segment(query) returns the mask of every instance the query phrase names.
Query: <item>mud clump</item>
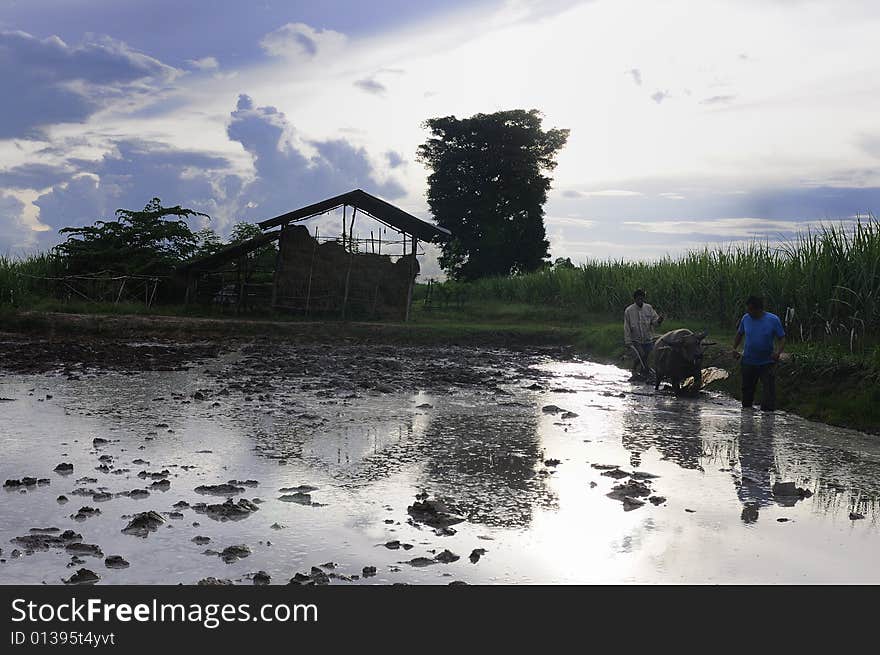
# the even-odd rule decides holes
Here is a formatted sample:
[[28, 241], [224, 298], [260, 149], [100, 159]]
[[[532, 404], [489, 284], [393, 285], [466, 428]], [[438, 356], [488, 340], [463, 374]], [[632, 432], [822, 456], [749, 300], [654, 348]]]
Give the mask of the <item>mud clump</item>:
[[98, 545], [78, 542], [70, 543], [65, 546], [65, 550], [72, 555], [80, 556], [103, 557], [103, 553]]
[[290, 502], [308, 506], [313, 506], [317, 504], [312, 501], [311, 495], [309, 493], [298, 492], [291, 494], [284, 494], [277, 499], [283, 502]]
[[440, 528], [464, 522], [465, 518], [459, 514], [444, 500], [437, 498], [427, 498], [423, 500], [418, 500], [411, 505], [407, 507], [407, 511], [414, 521], [423, 523], [431, 527]]
[[330, 581], [330, 577], [321, 569], [313, 566], [309, 574], [297, 573], [290, 580], [288, 584], [290, 585], [313, 586], [318, 586], [329, 585]]
[[238, 545], [229, 546], [219, 553], [219, 555], [224, 562], [228, 564], [247, 557], [252, 553], [248, 545], [240, 544]]
[[271, 581], [271, 577], [266, 571], [260, 570], [255, 573], [252, 577], [253, 585], [269, 585]]
[[211, 542], [211, 538], [206, 536], [197, 535], [190, 540], [197, 545], [205, 545]]
[[17, 537], [10, 540], [13, 544], [24, 547], [27, 553], [35, 551], [44, 551], [54, 548], [63, 548], [72, 543], [82, 541], [82, 535], [71, 530], [66, 530], [60, 534], [48, 533], [33, 533]]
[[74, 468], [73, 464], [64, 462], [57, 464], [53, 470], [58, 473], [63, 474], [69, 474], [73, 472]]
[[631, 511], [640, 507], [644, 505], [645, 502], [634, 497], [626, 496], [622, 500], [624, 511]]
[[612, 469], [608, 470], [604, 470], [600, 475], [617, 479], [621, 479], [629, 476], [630, 474], [620, 469]]
[[229, 586], [233, 585], [232, 581], [228, 579], [220, 579], [213, 577], [207, 577], [198, 581], [197, 584], [199, 586]]
[[377, 574], [377, 570], [375, 566], [365, 566], [362, 570], [362, 576], [365, 578], [373, 577]]
[[120, 555], [111, 555], [106, 558], [104, 562], [106, 567], [110, 569], [121, 569], [128, 568], [131, 564]]
[[100, 576], [94, 572], [88, 569], [80, 568], [72, 575], [67, 579], [63, 580], [64, 584], [73, 585], [90, 585], [95, 584], [100, 580]]
[[48, 484], [48, 479], [44, 482], [36, 477], [26, 476], [19, 479], [7, 479], [4, 484], [4, 488], [11, 488], [30, 487], [37, 486], [37, 483]]
[[413, 549], [413, 544], [403, 543], [398, 540], [388, 541], [384, 544], [385, 548], [392, 550], [396, 550], [402, 548], [405, 550]]
[[204, 495], [214, 495], [227, 496], [245, 492], [245, 487], [237, 486], [231, 482], [214, 485], [200, 485], [194, 489], [195, 492]]
[[74, 520], [80, 522], [84, 521], [91, 517], [96, 516], [101, 514], [101, 509], [95, 508], [88, 506], [83, 506], [75, 513], [69, 516]]
[[160, 471], [156, 471], [152, 472], [144, 470], [139, 472], [137, 475], [138, 478], [145, 479], [149, 478], [155, 480], [161, 480], [167, 478], [170, 474], [167, 468]]
[[306, 484], [302, 484], [295, 487], [284, 487], [279, 489], [279, 492], [284, 493], [298, 493], [307, 494], [314, 491], [318, 491], [318, 487]]
[[439, 562], [444, 563], [451, 563], [456, 561], [460, 559], [460, 556], [454, 553], [447, 549], [444, 549], [441, 553], [437, 554], [434, 559]]
[[259, 509], [254, 503], [242, 498], [236, 504], [231, 498], [220, 504], [207, 505], [203, 503], [199, 503], [192, 505], [192, 509], [198, 513], [205, 514], [211, 518], [218, 521], [237, 520], [246, 518]]
[[156, 531], [160, 525], [164, 523], [165, 519], [157, 512], [153, 511], [149, 511], [136, 514], [121, 531], [122, 533], [145, 538], [152, 532]]
[[469, 560], [474, 564], [478, 563], [481, 557], [487, 553], [486, 549], [481, 548], [477, 548], [472, 550], [471, 554], [469, 556]]

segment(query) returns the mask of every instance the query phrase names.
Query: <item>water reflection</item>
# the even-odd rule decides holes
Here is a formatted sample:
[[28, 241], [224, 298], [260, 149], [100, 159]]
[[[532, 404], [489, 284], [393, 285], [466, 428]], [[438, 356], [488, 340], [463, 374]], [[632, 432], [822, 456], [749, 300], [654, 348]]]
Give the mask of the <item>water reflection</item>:
[[558, 500], [548, 487], [547, 480], [552, 474], [544, 467], [536, 408], [509, 408], [502, 416], [481, 411], [440, 412], [432, 418], [425, 432], [425, 461], [420, 478], [421, 484], [435, 493], [452, 497], [472, 521], [488, 525], [515, 527], [528, 527], [537, 508], [552, 509]]
[[688, 400], [663, 397], [657, 397], [654, 407], [648, 407], [643, 404], [638, 405], [631, 411], [626, 412], [623, 418], [622, 444], [630, 453], [631, 466], [636, 467], [640, 466], [642, 453], [653, 447], [659, 451], [663, 459], [672, 461], [685, 469], [703, 470], [702, 459], [704, 448], [703, 415], [699, 404]]
[[743, 506], [741, 520], [745, 523], [753, 523], [758, 520], [761, 507], [766, 507], [772, 503], [772, 484], [771, 475], [774, 457], [774, 416], [770, 413], [764, 413], [757, 422], [753, 411], [743, 410], [740, 417], [738, 442], [739, 478], [734, 472], [734, 484], [737, 489], [737, 495]]

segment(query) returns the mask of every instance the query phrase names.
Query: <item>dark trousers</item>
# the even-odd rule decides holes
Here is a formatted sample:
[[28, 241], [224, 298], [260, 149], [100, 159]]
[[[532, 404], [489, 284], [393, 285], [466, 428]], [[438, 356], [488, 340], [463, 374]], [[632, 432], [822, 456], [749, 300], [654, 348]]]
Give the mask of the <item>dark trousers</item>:
[[762, 386], [762, 398], [761, 409], [765, 411], [775, 411], [776, 392], [775, 385], [775, 364], [751, 365], [743, 363], [741, 367], [742, 373], [742, 407], [749, 407], [753, 405], [756, 387], [759, 380]]

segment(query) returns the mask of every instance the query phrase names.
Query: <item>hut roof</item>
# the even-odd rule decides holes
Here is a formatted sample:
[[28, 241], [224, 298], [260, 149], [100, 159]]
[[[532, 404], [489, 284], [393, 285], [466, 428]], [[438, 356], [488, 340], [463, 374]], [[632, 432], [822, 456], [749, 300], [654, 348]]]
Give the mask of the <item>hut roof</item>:
[[345, 205], [355, 207], [380, 222], [424, 241], [446, 240], [452, 235], [448, 230], [424, 221], [379, 198], [359, 189], [333, 197], [259, 223], [259, 228], [266, 229], [288, 223], [302, 221]]
[[267, 232], [251, 239], [227, 246], [212, 254], [190, 260], [176, 267], [177, 272], [201, 272], [214, 270], [217, 266], [245, 255], [271, 242], [279, 239], [281, 232], [277, 230], [272, 232]]

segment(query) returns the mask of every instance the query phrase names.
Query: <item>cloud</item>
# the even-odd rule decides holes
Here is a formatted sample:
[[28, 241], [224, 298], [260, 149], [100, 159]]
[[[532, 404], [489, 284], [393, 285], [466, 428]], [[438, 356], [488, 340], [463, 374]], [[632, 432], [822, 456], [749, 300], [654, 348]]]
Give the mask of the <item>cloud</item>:
[[40, 163], [27, 163], [0, 172], [0, 187], [15, 189], [40, 189], [52, 186], [68, 178], [72, 171], [64, 166], [57, 166]]
[[736, 99], [736, 95], [717, 95], [706, 98], [701, 101], [701, 104], [712, 105], [723, 104], [727, 104], [732, 102]]
[[383, 95], [387, 90], [384, 85], [373, 78], [365, 78], [356, 81], [352, 84], [358, 88], [368, 93], [376, 95]]
[[406, 164], [406, 159], [399, 153], [395, 151], [391, 150], [385, 153], [385, 157], [389, 165], [392, 169], [397, 168]]
[[603, 198], [619, 198], [643, 196], [644, 194], [638, 191], [618, 189], [603, 189], [605, 190], [588, 191], [568, 190], [563, 192], [563, 196], [570, 198], [590, 198], [594, 197]]
[[346, 36], [342, 33], [327, 29], [323, 30], [318, 30], [304, 23], [288, 23], [264, 36], [260, 43], [265, 52], [273, 56], [285, 58], [289, 60], [307, 61], [328, 53], [340, 50], [346, 43]]
[[658, 104], [662, 103], [666, 99], [670, 97], [670, 94], [666, 91], [662, 91], [658, 90], [650, 96], [653, 101]]
[[219, 62], [215, 57], [210, 56], [197, 59], [191, 59], [187, 61], [190, 66], [198, 70], [205, 71], [215, 70], [219, 68]]
[[114, 99], [131, 98], [170, 81], [180, 72], [153, 58], [133, 50], [123, 43], [109, 38], [94, 38], [78, 46], [70, 46], [57, 36], [40, 39], [21, 31], [0, 31], [0, 77], [4, 84], [4, 95], [7, 99], [0, 124], [0, 138], [33, 137], [43, 128], [51, 124], [83, 122]]
[[[110, 140], [106, 152], [94, 159], [67, 157], [62, 164], [30, 163], [0, 171], [1, 188], [28, 190], [0, 195], [0, 248], [50, 247], [59, 241], [58, 228], [80, 226], [113, 216], [117, 208], [139, 209], [156, 195], [167, 205], [179, 204], [209, 214], [213, 219], [207, 224], [223, 236], [236, 220], [261, 220], [358, 187], [392, 200], [405, 196], [405, 189], [393, 178], [380, 176], [366, 149], [342, 138], [322, 140], [301, 138], [282, 112], [271, 106], [257, 106], [249, 96], [241, 95], [227, 125], [227, 138], [240, 144], [251, 157], [252, 171], [244, 171], [227, 156], [201, 150], [177, 148], [162, 142], [131, 138]], [[383, 156], [394, 169], [406, 162], [397, 152], [388, 151]], [[50, 146], [54, 158], [65, 151], [64, 142]], [[40, 220], [24, 220], [28, 207]], [[194, 229], [206, 225], [205, 219], [193, 219]], [[22, 193], [32, 196], [23, 202]]]
[[161, 143], [137, 140], [116, 141], [113, 148], [96, 161], [71, 160], [70, 164], [76, 167], [77, 172], [38, 197], [33, 203], [40, 209], [40, 222], [51, 229], [45, 241], [57, 240], [57, 229], [68, 226], [80, 226], [111, 217], [117, 208], [140, 209], [154, 196], [160, 197], [165, 204], [188, 206], [218, 218], [212, 227], [222, 229], [231, 217], [223, 210], [237, 200], [237, 192], [242, 188], [241, 180], [231, 172], [231, 163], [224, 157], [203, 152], [173, 148]]
[[236, 110], [232, 112], [227, 131], [230, 139], [238, 141], [253, 158], [255, 178], [244, 187], [241, 194], [242, 216], [252, 219], [266, 219], [303, 205], [358, 188], [374, 193], [392, 200], [405, 195], [405, 189], [394, 179], [383, 180], [378, 177], [366, 150], [343, 139], [301, 141], [284, 114], [272, 106], [256, 107], [250, 97], [242, 95], [239, 100]]
[[656, 234], [681, 235], [703, 235], [720, 238], [786, 237], [810, 229], [815, 229], [830, 223], [852, 223], [852, 219], [843, 221], [825, 221], [819, 220], [797, 221], [774, 220], [742, 217], [744, 218], [725, 218], [709, 220], [636, 221], [624, 221], [623, 225], [632, 226], [640, 231]]
[[32, 246], [31, 232], [24, 223], [22, 216], [24, 204], [21, 200], [10, 195], [0, 195], [0, 254], [6, 255], [13, 249], [26, 248]]
[[640, 69], [634, 68], [626, 72], [632, 77], [634, 83], [638, 86], [642, 86], [642, 75]]
[[658, 195], [662, 197], [671, 200], [684, 200], [685, 196], [681, 194], [673, 192], [665, 192]]

